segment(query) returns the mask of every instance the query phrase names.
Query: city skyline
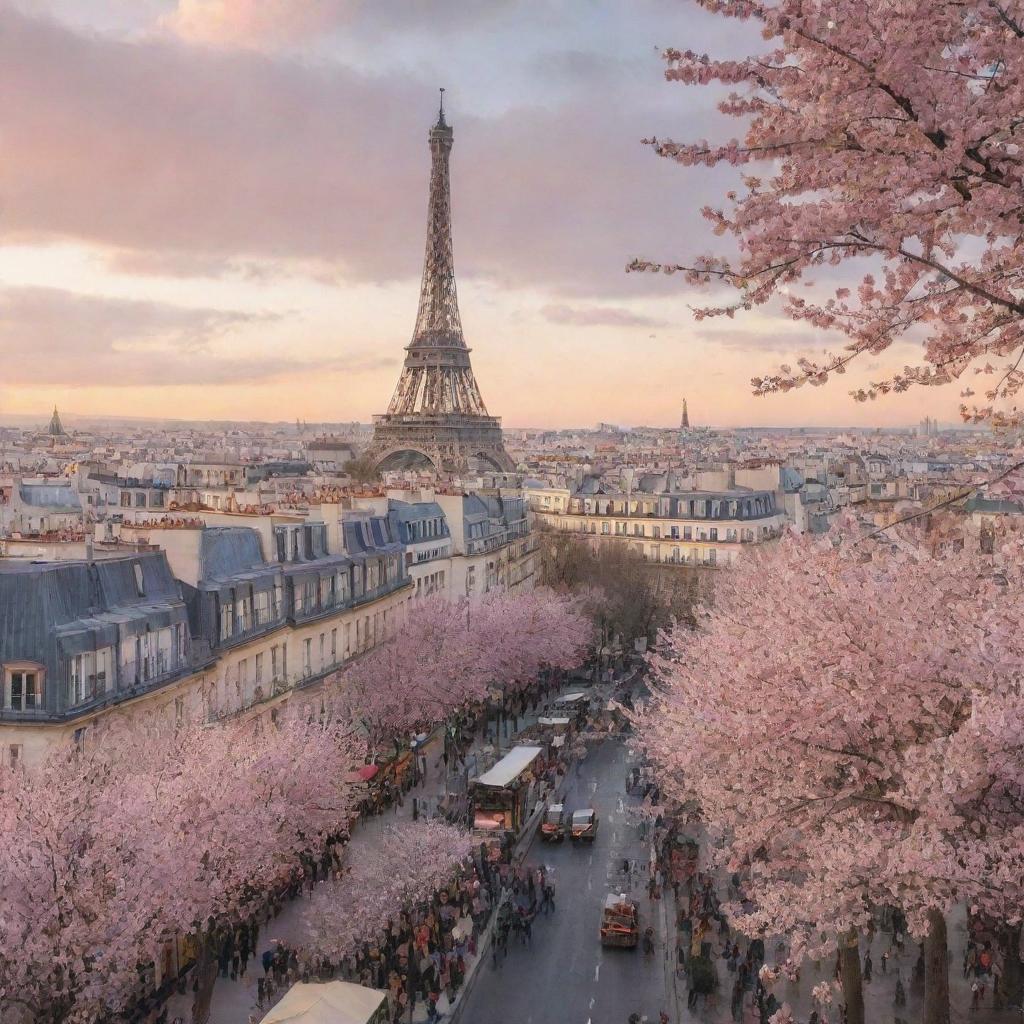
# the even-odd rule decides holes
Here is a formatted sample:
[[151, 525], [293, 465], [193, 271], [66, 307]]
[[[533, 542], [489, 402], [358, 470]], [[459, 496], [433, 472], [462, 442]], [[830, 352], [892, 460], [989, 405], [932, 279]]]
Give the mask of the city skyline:
[[385, 407], [414, 322], [428, 171], [422, 144], [443, 84], [460, 138], [452, 159], [455, 246], [466, 334], [481, 387], [507, 426], [559, 427], [603, 421], [671, 426], [686, 395], [697, 424], [911, 426], [927, 415], [955, 423], [959, 389], [920, 390], [860, 407], [847, 390], [917, 357], [903, 345], [826, 387], [755, 402], [748, 379], [802, 353], [821, 351], [825, 341], [770, 312], [747, 313], [733, 321], [694, 321], [689, 306], [709, 299], [676, 279], [624, 273], [629, 258], [677, 259], [716, 241], [698, 211], [729, 187], [721, 172], [675, 167], [640, 144], [644, 136], [723, 134], [732, 128], [714, 113], [711, 94], [664, 83], [657, 49], [683, 41], [701, 50], [743, 49], [706, 16], [665, 0], [595, 3], [585, 22], [553, 4], [537, 14], [520, 3], [433, 5], [431, 18], [401, 18], [397, 5], [219, 3], [195, 0], [73, 4], [56, 0], [48, 4], [4, 2], [2, 82], [26, 101], [5, 127], [6, 160], [0, 171], [5, 246], [0, 247], [1, 331], [9, 355], [0, 411], [24, 415], [59, 406], [73, 416], [152, 414], [200, 419], [367, 420]]

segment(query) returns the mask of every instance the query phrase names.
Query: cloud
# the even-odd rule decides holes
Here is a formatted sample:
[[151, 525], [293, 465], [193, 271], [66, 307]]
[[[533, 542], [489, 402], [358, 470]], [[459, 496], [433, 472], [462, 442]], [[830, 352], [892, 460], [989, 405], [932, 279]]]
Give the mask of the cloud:
[[[185, 267], [216, 275], [223, 265], [294, 261], [357, 281], [413, 280], [419, 275], [429, 162], [425, 135], [434, 111], [435, 83], [399, 66], [378, 77], [327, 60], [311, 61], [245, 50], [188, 45], [165, 36], [124, 39], [84, 33], [5, 9], [0, 44], [0, 92], [20, 99], [5, 110], [0, 178], [0, 219], [7, 241], [78, 240], [115, 250], [127, 265]], [[714, 98], [667, 86], [653, 52], [647, 63], [606, 62], [604, 79], [594, 61], [581, 62], [586, 88], [546, 105], [539, 102], [473, 116], [457, 111], [459, 90], [451, 89], [455, 142], [452, 170], [456, 262], [459, 276], [484, 278], [506, 288], [541, 287], [555, 296], [629, 296], [674, 291], [679, 285], [656, 276], [623, 274], [624, 263], [637, 254], [665, 260], [683, 255], [680, 241], [698, 236], [701, 205], [728, 187], [728, 173], [678, 168], [656, 157], [638, 141], [647, 134], [669, 135], [685, 119], [686, 135], [704, 134]], [[478, 83], [477, 76], [462, 70], [463, 96]]]
[[780, 320], [777, 326], [766, 328], [743, 327], [738, 319], [718, 329], [698, 326], [690, 330], [690, 335], [694, 338], [723, 348], [742, 351], [810, 354], [821, 349], [824, 336], [812, 336], [794, 326], [793, 330], [787, 330], [785, 322]]
[[512, 0], [434, 0], [415, 2], [408, 0], [178, 0], [175, 9], [160, 19], [162, 25], [186, 40], [207, 44], [274, 49], [299, 43], [324, 34], [355, 27], [405, 29], [441, 24], [450, 31], [481, 20], [489, 20], [510, 4]]
[[549, 304], [541, 309], [541, 314], [550, 322], [563, 325], [660, 328], [669, 326], [668, 321], [636, 313], [626, 308], [593, 306], [583, 307], [560, 304]]
[[154, 302], [121, 300], [43, 288], [10, 288], [0, 291], [0, 344], [5, 352], [4, 375], [6, 384], [28, 386], [107, 387], [191, 385], [197, 387], [246, 383], [266, 383], [343, 371], [352, 375], [396, 364], [396, 359], [359, 355], [314, 361], [248, 352], [243, 356], [223, 356], [217, 346], [239, 328], [277, 319], [269, 315], [176, 306]]

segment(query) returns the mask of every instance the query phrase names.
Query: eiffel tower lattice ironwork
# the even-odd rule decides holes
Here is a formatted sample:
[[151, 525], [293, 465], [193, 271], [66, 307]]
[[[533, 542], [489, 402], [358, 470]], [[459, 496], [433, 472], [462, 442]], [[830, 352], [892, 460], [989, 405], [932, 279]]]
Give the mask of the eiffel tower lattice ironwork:
[[463, 335], [457, 299], [451, 231], [449, 158], [453, 143], [453, 131], [444, 118], [443, 91], [437, 123], [430, 130], [428, 137], [432, 159], [428, 208], [427, 236], [418, 310], [412, 339], [406, 350], [403, 369], [386, 414], [374, 417], [374, 438], [365, 455], [380, 468], [400, 468], [423, 456], [442, 472], [466, 471], [474, 458], [506, 473], [515, 469], [505, 449], [499, 419], [488, 414], [472, 369], [469, 350]]

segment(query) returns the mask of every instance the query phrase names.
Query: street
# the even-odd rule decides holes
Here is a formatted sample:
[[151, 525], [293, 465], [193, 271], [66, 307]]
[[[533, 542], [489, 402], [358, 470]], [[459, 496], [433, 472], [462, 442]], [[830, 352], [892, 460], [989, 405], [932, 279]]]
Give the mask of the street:
[[[664, 944], [660, 903], [649, 901], [646, 894], [648, 845], [639, 841], [637, 828], [628, 815], [628, 808], [639, 801], [624, 795], [625, 779], [630, 763], [622, 742], [611, 738], [591, 750], [570, 782], [564, 802], [569, 811], [593, 805], [601, 820], [595, 844], [576, 847], [567, 839], [562, 844], [546, 844], [535, 838], [525, 862], [546, 865], [556, 885], [556, 913], [536, 918], [531, 946], [521, 946], [510, 940], [508, 955], [494, 969], [489, 956], [461, 1011], [460, 1021], [471, 1024], [625, 1024], [633, 1011], [657, 1022], [659, 1010], [669, 1008], [665, 990]], [[655, 955], [646, 957], [641, 949], [605, 949], [598, 940], [601, 910], [607, 892], [631, 892], [640, 906], [640, 930], [653, 925], [656, 934]], [[624, 857], [637, 864], [628, 883], [621, 869]]]

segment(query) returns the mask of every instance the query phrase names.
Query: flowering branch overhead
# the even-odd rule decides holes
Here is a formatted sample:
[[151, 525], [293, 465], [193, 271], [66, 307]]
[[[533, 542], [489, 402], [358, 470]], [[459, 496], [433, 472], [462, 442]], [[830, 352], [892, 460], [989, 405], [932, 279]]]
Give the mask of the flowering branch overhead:
[[[732, 62], [674, 48], [665, 52], [669, 82], [742, 86], [718, 105], [723, 113], [746, 120], [746, 136], [721, 145], [646, 139], [658, 155], [691, 167], [766, 163], [767, 178], [744, 174], [742, 194], [728, 193], [729, 208], [703, 210], [717, 234], [733, 235], [740, 249], [736, 261], [711, 254], [680, 265], [634, 259], [628, 270], [683, 274], [690, 284], [723, 283], [738, 292], [734, 303], [698, 309], [697, 316], [731, 316], [778, 298], [789, 318], [846, 336], [842, 350], [819, 361], [805, 359], [751, 382], [758, 396], [823, 383], [865, 353], [879, 354], [898, 341], [925, 338], [922, 363], [851, 393], [856, 400], [957, 380], [975, 359], [1016, 356], [1024, 347], [1024, 38], [1021, 0], [962, 4], [954, 0], [918, 0], [896, 5], [874, 0], [778, 0], [764, 3], [694, 0], [713, 14], [756, 22], [773, 46], [765, 54]], [[814, 301], [791, 291], [817, 268], [852, 267], [854, 259], [866, 265], [857, 288], [838, 287], [830, 297]], [[986, 394], [989, 404], [1014, 397], [1024, 382], [1013, 363]], [[965, 419], [1019, 420], [991, 405], [960, 409]]]

